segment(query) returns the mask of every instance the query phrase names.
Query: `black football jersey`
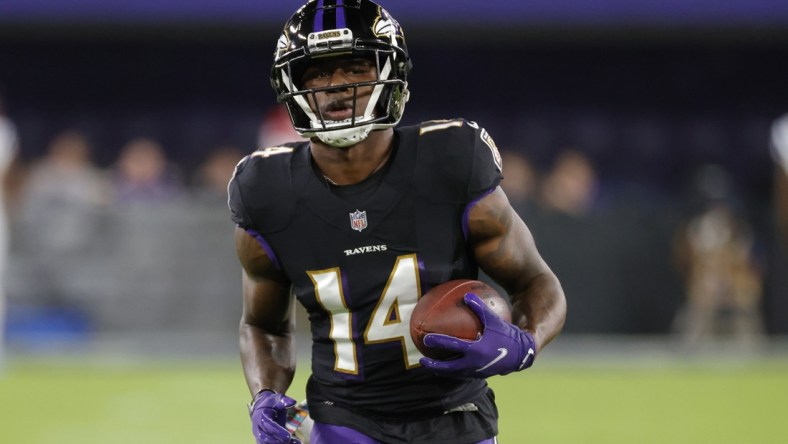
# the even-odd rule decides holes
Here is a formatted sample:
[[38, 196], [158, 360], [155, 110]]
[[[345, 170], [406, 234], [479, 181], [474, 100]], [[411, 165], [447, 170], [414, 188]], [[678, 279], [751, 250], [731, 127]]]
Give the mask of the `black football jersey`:
[[419, 366], [420, 355], [409, 335], [409, 317], [420, 296], [436, 285], [452, 279], [477, 279], [478, 269], [466, 242], [466, 218], [469, 205], [496, 187], [501, 181], [500, 155], [488, 133], [473, 122], [462, 120], [432, 121], [395, 129], [395, 148], [376, 186], [359, 193], [336, 194], [314, 170], [308, 141], [256, 151], [240, 162], [229, 185], [229, 204], [234, 222], [257, 237], [274, 261], [292, 282], [293, 292], [309, 313], [312, 337], [312, 374], [306, 391], [313, 417], [320, 420], [320, 405], [336, 405], [365, 414], [391, 417], [443, 412], [472, 401], [486, 392], [484, 380], [437, 378]]

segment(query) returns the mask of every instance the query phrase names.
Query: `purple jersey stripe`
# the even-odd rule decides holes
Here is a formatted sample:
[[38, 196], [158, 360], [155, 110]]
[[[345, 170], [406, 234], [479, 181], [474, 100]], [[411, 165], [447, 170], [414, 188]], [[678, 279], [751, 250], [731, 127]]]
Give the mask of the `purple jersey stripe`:
[[469, 232], [468, 223], [469, 214], [472, 207], [482, 199], [496, 190], [492, 188], [468, 204], [465, 208], [462, 218], [462, 229], [464, 237], [467, 241]]
[[323, 13], [323, 6], [324, 0], [319, 0], [316, 9], [317, 9], [316, 14], [314, 21], [313, 27], [314, 27], [313, 31], [318, 32], [323, 31], [324, 27], [323, 20], [324, 22]]
[[275, 265], [277, 269], [281, 270], [282, 269], [279, 263], [278, 259], [270, 246], [264, 238], [260, 233], [256, 231], [251, 229], [245, 230], [253, 237], [254, 237], [265, 251], [267, 255]]
[[[338, 29], [347, 28], [346, 21], [346, 17], [345, 8], [342, 0], [337, 0], [336, 24], [336, 28]], [[341, 7], [342, 15], [339, 14], [339, 7]]]

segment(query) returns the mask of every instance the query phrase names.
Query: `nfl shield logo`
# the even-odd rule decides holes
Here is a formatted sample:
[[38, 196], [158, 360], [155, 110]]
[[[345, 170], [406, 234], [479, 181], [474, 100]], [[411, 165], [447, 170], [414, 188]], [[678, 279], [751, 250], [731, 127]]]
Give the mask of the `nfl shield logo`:
[[354, 212], [349, 214], [351, 227], [352, 229], [360, 232], [367, 227], [367, 222], [366, 211], [359, 211], [358, 209]]

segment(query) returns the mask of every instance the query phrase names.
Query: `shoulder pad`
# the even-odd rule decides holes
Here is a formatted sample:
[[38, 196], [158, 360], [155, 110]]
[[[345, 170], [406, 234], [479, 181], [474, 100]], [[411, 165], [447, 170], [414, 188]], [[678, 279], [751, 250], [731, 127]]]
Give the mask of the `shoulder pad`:
[[300, 148], [296, 146], [281, 146], [258, 150], [247, 156], [237, 165], [228, 187], [228, 204], [230, 208], [232, 220], [240, 227], [257, 231], [262, 234], [280, 230], [286, 226], [292, 215], [295, 205], [294, 187], [291, 172], [291, 165], [294, 152]]
[[449, 188], [444, 190], [467, 202], [497, 186], [501, 179], [501, 158], [495, 143], [487, 131], [474, 122], [461, 119], [439, 120], [425, 122], [418, 126], [417, 139], [420, 177], [428, 177], [430, 182], [425, 189], [428, 193], [432, 187]]

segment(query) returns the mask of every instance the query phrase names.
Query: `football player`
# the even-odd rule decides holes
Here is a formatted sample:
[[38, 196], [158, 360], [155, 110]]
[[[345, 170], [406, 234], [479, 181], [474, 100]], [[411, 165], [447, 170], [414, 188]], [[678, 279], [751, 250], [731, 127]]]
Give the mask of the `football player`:
[[[271, 81], [280, 101], [286, 105], [295, 130], [310, 140], [263, 148], [241, 160], [229, 185], [229, 204], [234, 222], [237, 253], [243, 269], [243, 313], [240, 328], [240, 345], [244, 374], [253, 397], [250, 410], [257, 443], [298, 443], [290, 432], [287, 412], [296, 402], [285, 394], [293, 378], [296, 361], [293, 310], [295, 298], [308, 310], [312, 337], [312, 367], [306, 390], [313, 443], [492, 443], [496, 440], [498, 412], [486, 377], [524, 370], [561, 329], [565, 318], [565, 298], [558, 280], [539, 255], [529, 230], [511, 207], [499, 185], [502, 178], [499, 153], [490, 134], [474, 122], [461, 119], [428, 121], [416, 126], [397, 127], [409, 96], [407, 79], [412, 66], [402, 28], [383, 8], [369, 0], [310, 0], [286, 23], [275, 52]], [[476, 342], [438, 335], [427, 335], [426, 345], [456, 352], [460, 357], [442, 362], [421, 356], [409, 335], [409, 317], [421, 294], [444, 281], [477, 278], [480, 267], [508, 292], [513, 305], [513, 323], [505, 322], [490, 312], [476, 295], [466, 294], [465, 303], [480, 317], [485, 330]]]

